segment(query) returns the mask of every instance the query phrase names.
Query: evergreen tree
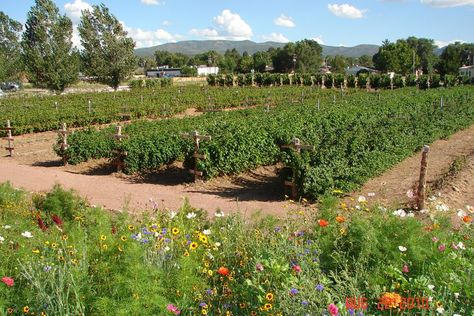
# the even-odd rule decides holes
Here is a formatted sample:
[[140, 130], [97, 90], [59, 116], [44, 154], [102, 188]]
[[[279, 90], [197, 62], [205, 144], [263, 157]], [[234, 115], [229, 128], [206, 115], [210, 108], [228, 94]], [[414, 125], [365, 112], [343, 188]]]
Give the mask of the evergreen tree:
[[134, 52], [135, 43], [127, 34], [123, 27], [116, 17], [110, 13], [108, 8], [102, 4], [100, 5], [94, 5], [92, 11], [83, 11], [80, 24], [78, 28], [81, 38], [81, 43], [83, 47], [81, 55], [83, 61], [86, 74], [93, 77], [99, 82], [106, 84], [117, 89], [121, 81], [130, 76], [135, 69], [136, 65], [136, 59]]
[[72, 23], [70, 19], [64, 15], [59, 15], [59, 10], [51, 0], [36, 0], [34, 5], [28, 13], [25, 29], [22, 38], [23, 61], [29, 74], [29, 80], [37, 86], [44, 87], [57, 92], [63, 91], [69, 85], [77, 80], [78, 76], [78, 63], [73, 53], [72, 40]]

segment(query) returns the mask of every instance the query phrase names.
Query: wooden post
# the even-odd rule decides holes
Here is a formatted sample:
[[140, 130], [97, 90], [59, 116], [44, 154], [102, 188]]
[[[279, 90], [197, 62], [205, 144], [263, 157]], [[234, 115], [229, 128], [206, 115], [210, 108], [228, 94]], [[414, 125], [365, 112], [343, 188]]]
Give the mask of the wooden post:
[[319, 112], [320, 109], [320, 100], [318, 97], [317, 102], [317, 108]]
[[203, 172], [198, 170], [198, 165], [199, 159], [203, 159], [203, 160], [207, 159], [205, 155], [199, 153], [199, 142], [202, 140], [211, 140], [211, 136], [201, 135], [200, 135], [198, 131], [192, 131], [194, 132], [183, 134], [182, 137], [185, 138], [192, 138], [194, 142], [194, 152], [193, 156], [195, 159], [194, 169], [189, 171], [194, 174], [195, 180], [195, 181], [200, 180], [202, 179], [203, 173]]
[[8, 144], [8, 146], [4, 148], [9, 151], [9, 157], [13, 157], [14, 153], [14, 139], [12, 136], [12, 130], [14, 130], [13, 126], [12, 128], [10, 120], [7, 120], [5, 128], [0, 128], [0, 130], [6, 130], [7, 132], [7, 137], [3, 139], [7, 140]]
[[[124, 159], [127, 155], [128, 153], [120, 148], [113, 151], [116, 155], [114, 161], [117, 168], [117, 172], [121, 173], [123, 170], [125, 166]], [[113, 136], [119, 144], [123, 141], [122, 140], [130, 137], [127, 135], [123, 135], [122, 132], [122, 126], [118, 125], [116, 127], [116, 132]]]
[[[300, 140], [300, 139], [295, 137], [289, 145], [284, 145], [280, 147], [283, 148], [289, 148], [295, 151], [298, 155], [300, 154], [302, 149], [307, 150], [314, 151], [314, 146], [310, 145], [303, 145]], [[296, 181], [296, 172], [293, 168], [292, 173], [292, 180], [290, 181], [285, 181], [283, 185], [291, 187], [291, 195], [292, 199], [296, 199], [298, 195]]]
[[304, 102], [304, 91], [302, 91], [301, 94], [301, 104], [305, 103]]
[[68, 164], [68, 158], [66, 154], [66, 150], [67, 150], [69, 146], [67, 142], [67, 136], [68, 134], [67, 127], [66, 123], [62, 123], [62, 127], [58, 130], [58, 133], [61, 138], [60, 149], [61, 155], [63, 162], [64, 166]]
[[417, 196], [417, 206], [419, 211], [425, 208], [426, 192], [426, 178], [427, 166], [428, 160], [427, 162], [428, 154], [430, 147], [426, 145], [423, 148], [422, 155], [420, 173]]
[[89, 98], [88, 103], [88, 110], [89, 114], [90, 114], [92, 110], [91, 107], [91, 101]]

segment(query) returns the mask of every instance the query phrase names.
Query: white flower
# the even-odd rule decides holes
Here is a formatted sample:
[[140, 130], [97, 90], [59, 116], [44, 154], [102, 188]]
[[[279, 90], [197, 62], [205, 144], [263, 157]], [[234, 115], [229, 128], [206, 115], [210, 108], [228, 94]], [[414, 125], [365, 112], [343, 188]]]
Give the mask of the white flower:
[[170, 219], [173, 219], [177, 214], [177, 212], [171, 211], [170, 212]]
[[453, 314], [453, 316], [462, 316], [459, 314]]
[[221, 243], [220, 242], [216, 242], [215, 245], [215, 247], [220, 247], [221, 245]]
[[432, 196], [428, 198], [428, 201], [433, 202], [437, 200], [437, 197], [436, 196]]
[[[429, 302], [432, 302], [433, 301], [433, 297], [431, 296], [429, 296], [428, 299]], [[434, 286], [433, 285], [433, 287], [434, 287]]]
[[3, 228], [5, 229], [9, 229], [12, 227], [9, 225], [4, 225]]
[[464, 210], [458, 209], [457, 216], [461, 218], [465, 217], [467, 214]]
[[455, 293], [454, 294], [454, 295], [457, 300], [460, 294], [457, 292]]
[[415, 216], [414, 213], [411, 212], [406, 215], [408, 217], [414, 217]]
[[402, 246], [398, 246], [398, 249], [402, 252], [404, 252], [408, 249], [406, 247]]
[[359, 196], [358, 198], [358, 202], [361, 203], [365, 203], [367, 201], [365, 197], [366, 196]]
[[220, 210], [215, 212], [215, 217], [224, 217], [224, 212]]
[[207, 229], [203, 231], [203, 234], [206, 235], [210, 235], [211, 234], [211, 230], [209, 229]]
[[428, 284], [428, 289], [432, 291], [435, 287], [435, 286], [430, 284], [429, 286]]
[[436, 205], [436, 210], [441, 212], [445, 212], [449, 210], [449, 208], [446, 204], [442, 203], [440, 203]]
[[458, 248], [464, 250], [465, 250], [465, 246], [464, 246], [463, 242], [459, 242], [457, 245]]
[[406, 214], [405, 210], [401, 209], [399, 209], [397, 210], [392, 213], [394, 215], [402, 218], [406, 216]]
[[375, 193], [373, 192], [369, 192], [367, 195], [370, 197], [374, 197], [375, 195]]
[[170, 248], [171, 247], [167, 246], [164, 248], [165, 252], [166, 252], [170, 250]]
[[410, 190], [407, 191], [406, 194], [409, 199], [413, 199], [415, 196], [415, 195], [414, 191], [410, 189]]
[[21, 235], [27, 238], [32, 238], [33, 236], [31, 232], [27, 231], [26, 231], [22, 233], [21, 234]]
[[190, 214], [189, 212], [186, 216], [186, 218], [191, 219], [196, 217], [196, 213], [192, 212]]
[[436, 309], [437, 313], [442, 314], [444, 313], [444, 308], [443, 307], [439, 307]]
[[5, 240], [5, 238], [1, 236], [0, 237], [0, 243], [3, 243]]
[[360, 210], [362, 208], [358, 205], [357, 205], [354, 207], [358, 210]]

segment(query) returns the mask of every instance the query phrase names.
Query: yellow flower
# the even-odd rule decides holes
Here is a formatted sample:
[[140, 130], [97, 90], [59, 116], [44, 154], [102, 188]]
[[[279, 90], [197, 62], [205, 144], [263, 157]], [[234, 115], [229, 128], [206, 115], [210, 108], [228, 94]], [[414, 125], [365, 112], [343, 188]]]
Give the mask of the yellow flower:
[[243, 309], [246, 307], [246, 304], [244, 303], [240, 303], [239, 306], [242, 310]]
[[136, 228], [132, 225], [128, 225], [128, 230], [130, 230], [131, 231], [135, 229]]
[[341, 235], [346, 235], [346, 230], [343, 228], [342, 228], [339, 230], [340, 234]]
[[443, 306], [442, 305], [441, 301], [437, 301], [436, 304], [437, 309], [438, 308]]
[[107, 244], [103, 244], [102, 247], [102, 249], [107, 250], [108, 249], [108, 245]]
[[208, 243], [208, 239], [207, 236], [203, 235], [200, 235], [199, 238], [200, 241], [204, 243]]
[[194, 250], [198, 248], [198, 244], [196, 242], [192, 242], [189, 247], [191, 250]]
[[64, 234], [63, 236], [62, 234], [62, 239], [65, 240], [69, 239], [68, 238], [68, 236]]
[[265, 311], [266, 310], [268, 310], [272, 309], [272, 304], [268, 303], [267, 302], [264, 306]]
[[29, 306], [24, 306], [23, 308], [23, 312], [26, 314], [28, 314], [30, 310]]
[[32, 252], [36, 254], [39, 254], [40, 252], [41, 251], [37, 249], [33, 249]]
[[126, 236], [122, 236], [120, 237], [121, 241], [125, 242], [127, 239], [127, 237]]
[[78, 264], [78, 260], [76, 259], [72, 259], [71, 262], [73, 265], [77, 265]]
[[202, 309], [201, 312], [202, 315], [207, 315], [207, 310], [206, 309]]
[[58, 256], [58, 260], [60, 261], [64, 261], [64, 257], [62, 256]]
[[180, 232], [178, 228], [174, 227], [172, 229], [172, 234], [175, 235], [179, 234], [179, 232]]
[[40, 315], [43, 316], [47, 316], [46, 312], [42, 311]]
[[53, 242], [51, 245], [52, 248], [57, 248], [57, 244]]
[[213, 275], [213, 271], [212, 270], [208, 270], [207, 272], [209, 276], [212, 276]]
[[107, 237], [106, 236], [102, 234], [100, 237], [100, 240], [105, 241]]
[[187, 251], [185, 251], [184, 254], [185, 257], [188, 257], [189, 256], [189, 252]]
[[270, 292], [266, 294], [266, 298], [268, 301], [272, 301], [274, 297], [273, 293]]

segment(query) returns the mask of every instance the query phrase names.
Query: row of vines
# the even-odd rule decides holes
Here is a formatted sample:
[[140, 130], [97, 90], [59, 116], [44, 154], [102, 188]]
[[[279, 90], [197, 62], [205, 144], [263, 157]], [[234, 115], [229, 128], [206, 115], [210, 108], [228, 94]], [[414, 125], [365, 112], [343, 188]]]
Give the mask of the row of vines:
[[208, 75], [207, 80], [209, 85], [214, 86], [274, 86], [291, 85], [314, 86], [329, 88], [338, 88], [342, 87], [349, 88], [367, 88], [378, 89], [382, 88], [387, 89], [400, 88], [410, 86], [417, 86], [421, 89], [433, 88], [437, 88], [441, 86], [450, 87], [463, 83], [467, 83], [464, 78], [450, 75], [441, 76], [437, 74], [429, 75], [424, 75], [417, 77], [414, 75], [403, 76], [396, 73], [393, 77], [387, 74], [378, 74], [374, 73], [370, 74], [364, 73], [357, 75], [331, 74], [311, 74], [307, 73], [303, 74], [298, 73], [292, 74], [257, 73], [253, 74], [240, 74], [236, 75], [232, 74]]
[[[199, 161], [199, 168], [207, 179], [222, 174], [235, 174], [264, 165], [270, 165], [282, 160], [296, 170], [299, 192], [308, 197], [314, 198], [325, 192], [336, 188], [349, 191], [408, 156], [423, 145], [451, 134], [474, 123], [474, 100], [472, 87], [456, 87], [449, 89], [440, 89], [424, 91], [415, 89], [404, 89], [377, 93], [355, 92], [336, 99], [333, 92], [326, 90], [318, 90], [317, 105], [313, 102], [277, 106], [270, 109], [259, 107], [236, 111], [213, 113], [191, 118], [162, 120], [154, 122], [142, 121], [124, 126], [124, 132], [131, 137], [117, 145], [110, 136], [113, 132], [113, 126], [102, 130], [90, 129], [72, 134], [69, 139], [70, 146], [66, 153], [72, 164], [95, 158], [112, 157], [114, 150], [119, 146], [129, 154], [125, 158], [126, 172], [131, 173], [155, 170], [174, 161], [184, 161], [185, 167], [192, 168], [194, 162], [192, 141], [182, 138], [182, 134], [194, 130], [212, 136], [212, 140], [201, 143], [201, 149], [208, 159]], [[296, 136], [306, 144], [315, 145], [315, 152], [303, 152], [299, 157], [290, 150], [282, 150], [281, 145], [289, 143]]]

